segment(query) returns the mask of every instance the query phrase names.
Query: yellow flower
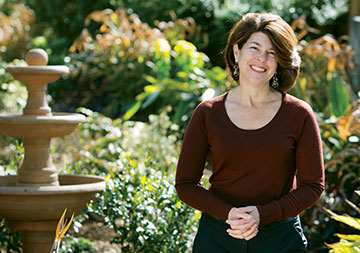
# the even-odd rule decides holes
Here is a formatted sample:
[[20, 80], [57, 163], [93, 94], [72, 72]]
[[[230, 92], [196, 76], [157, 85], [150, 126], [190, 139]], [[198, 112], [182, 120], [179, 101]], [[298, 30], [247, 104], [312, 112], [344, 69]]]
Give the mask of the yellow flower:
[[110, 177], [111, 176], [106, 176], [105, 178], [105, 182], [108, 183], [109, 183]]
[[150, 184], [148, 184], [148, 190], [151, 191], [153, 190], [153, 186]]
[[181, 203], [179, 200], [176, 204], [176, 207], [179, 208], [180, 208], [182, 204]]
[[131, 167], [136, 167], [136, 163], [132, 160], [130, 160], [129, 163]]
[[324, 138], [327, 138], [331, 135], [329, 131], [325, 131], [324, 134]]
[[175, 45], [174, 49], [177, 54], [179, 52], [188, 53], [192, 54], [191, 53], [196, 51], [196, 47], [191, 43], [187, 41], [183, 40], [178, 40]]
[[197, 211], [199, 212], [196, 212], [194, 216], [194, 220], [197, 221], [201, 216], [201, 212]]
[[140, 181], [142, 185], [144, 185], [146, 181], [146, 176], [143, 176]]

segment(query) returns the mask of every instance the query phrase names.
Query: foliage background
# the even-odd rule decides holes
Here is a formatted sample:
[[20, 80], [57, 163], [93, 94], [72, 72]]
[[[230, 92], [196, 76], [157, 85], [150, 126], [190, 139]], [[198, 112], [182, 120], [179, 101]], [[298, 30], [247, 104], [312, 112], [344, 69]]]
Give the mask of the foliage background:
[[[169, 249], [181, 251], [191, 244], [200, 214], [179, 201], [173, 188], [173, 177], [184, 131], [193, 110], [198, 103], [231, 89], [235, 84], [228, 76], [222, 60], [222, 51], [226, 42], [227, 31], [246, 12], [270, 11], [279, 14], [292, 25], [299, 38], [298, 48], [302, 58], [301, 75], [291, 93], [309, 103], [316, 113], [322, 135], [326, 170], [326, 191], [317, 205], [303, 213], [301, 217], [310, 243], [308, 251], [327, 252], [326, 243], [338, 242], [335, 233], [357, 233], [349, 227], [330, 219], [324, 208], [358, 217], [359, 213], [349, 202], [358, 203], [359, 175], [360, 164], [359, 131], [360, 114], [358, 96], [359, 90], [348, 76], [354, 68], [347, 35], [348, 0], [289, 1], [267, 0], [248, 1], [244, 0], [197, 0], [149, 1], [131, 0], [89, 1], [1, 0], [0, 5], [0, 110], [20, 112], [26, 102], [26, 91], [24, 85], [14, 80], [3, 70], [9, 65], [24, 65], [24, 56], [28, 49], [38, 47], [45, 49], [49, 55], [49, 64], [67, 64], [71, 70], [71, 75], [49, 85], [49, 101], [54, 111], [76, 111], [87, 116], [88, 122], [81, 124], [78, 130], [70, 136], [54, 140], [52, 156], [61, 173], [79, 173], [103, 175], [107, 181], [107, 189], [97, 202], [91, 203], [87, 211], [88, 219], [96, 219], [113, 228], [117, 235], [113, 241], [126, 252], [143, 252], [150, 251], [165, 252]], [[1, 136], [0, 174], [14, 174], [22, 159], [23, 151], [21, 141]], [[7, 229], [5, 224], [0, 222], [0, 248], [19, 250], [18, 237]], [[93, 247], [82, 240], [70, 239], [63, 250]], [[206, 170], [207, 177], [211, 170]]]

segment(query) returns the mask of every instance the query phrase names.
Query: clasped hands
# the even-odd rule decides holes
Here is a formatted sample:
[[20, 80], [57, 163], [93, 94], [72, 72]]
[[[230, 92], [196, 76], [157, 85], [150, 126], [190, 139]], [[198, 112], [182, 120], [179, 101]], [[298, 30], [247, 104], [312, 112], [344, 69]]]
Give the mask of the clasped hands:
[[229, 235], [235, 238], [249, 240], [256, 236], [258, 232], [258, 227], [260, 223], [260, 216], [258, 211], [255, 206], [248, 206], [246, 207], [236, 208], [234, 207], [229, 211], [228, 218], [226, 221], [230, 226], [230, 227], [227, 231]]

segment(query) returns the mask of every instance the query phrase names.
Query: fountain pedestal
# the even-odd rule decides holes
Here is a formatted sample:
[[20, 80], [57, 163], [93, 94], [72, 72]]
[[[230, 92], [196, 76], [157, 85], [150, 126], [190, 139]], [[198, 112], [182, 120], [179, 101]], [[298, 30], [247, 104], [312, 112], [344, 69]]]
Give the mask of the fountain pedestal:
[[77, 125], [86, 119], [83, 115], [71, 113], [52, 113], [46, 101], [46, 94], [47, 84], [56, 81], [62, 74], [68, 74], [69, 70], [66, 66], [47, 66], [47, 55], [44, 50], [34, 49], [27, 54], [26, 60], [29, 66], [25, 67], [9, 67], [5, 70], [12, 74], [15, 79], [25, 83], [28, 91], [28, 99], [22, 115], [14, 114], [0, 114], [0, 133], [15, 138], [22, 138], [25, 150], [25, 156], [16, 176], [0, 176], [0, 218], [5, 218], [8, 227], [20, 232], [24, 253], [49, 253], [55, 237], [55, 231], [57, 223], [63, 211], [67, 207], [69, 217], [72, 213], [80, 214], [88, 202], [93, 198], [95, 193], [105, 190], [105, 183], [103, 177], [76, 175], [58, 175], [50, 157], [50, 146], [52, 138], [68, 135], [76, 129]]

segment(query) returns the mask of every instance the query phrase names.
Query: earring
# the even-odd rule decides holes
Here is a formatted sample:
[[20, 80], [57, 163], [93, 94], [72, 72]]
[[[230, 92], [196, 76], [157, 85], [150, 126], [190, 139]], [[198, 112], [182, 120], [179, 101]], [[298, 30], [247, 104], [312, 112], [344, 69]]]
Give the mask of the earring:
[[275, 74], [272, 79], [271, 87], [272, 86], [275, 90], [279, 85], [277, 75]]
[[239, 69], [238, 64], [239, 63], [235, 62], [233, 75], [236, 77], [240, 76], [239, 75]]

